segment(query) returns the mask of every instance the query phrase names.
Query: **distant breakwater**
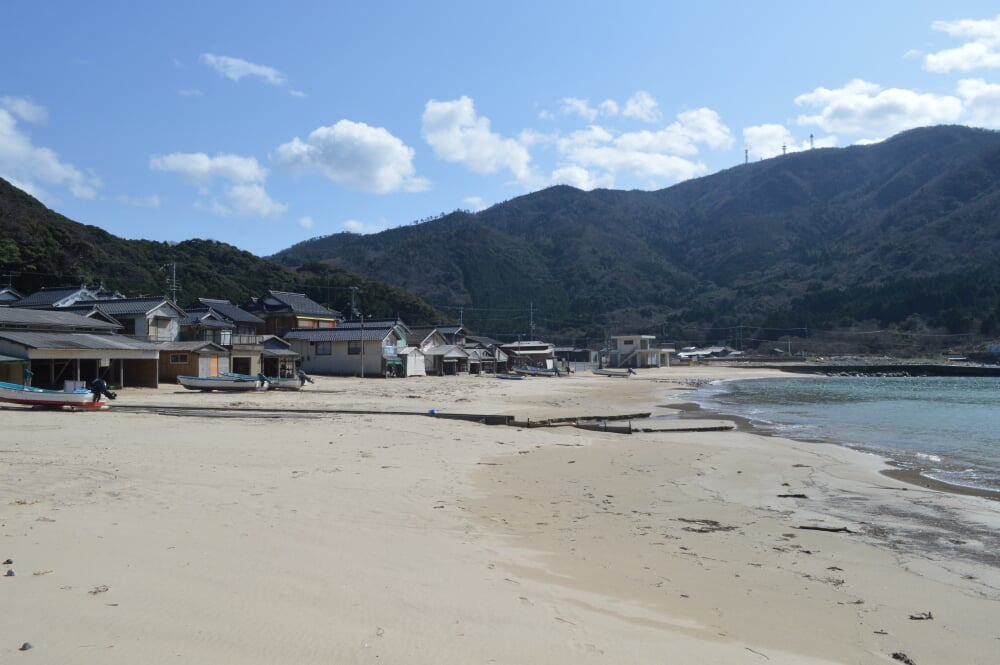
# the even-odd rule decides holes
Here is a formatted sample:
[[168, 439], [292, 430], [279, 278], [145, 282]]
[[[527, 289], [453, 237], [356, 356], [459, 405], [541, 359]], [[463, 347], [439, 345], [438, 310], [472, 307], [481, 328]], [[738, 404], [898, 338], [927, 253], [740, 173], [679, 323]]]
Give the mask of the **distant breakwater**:
[[1000, 366], [969, 365], [957, 364], [918, 364], [896, 363], [894, 364], [821, 364], [799, 365], [774, 365], [770, 367], [787, 372], [818, 374], [830, 376], [924, 377], [985, 377], [1000, 376]]

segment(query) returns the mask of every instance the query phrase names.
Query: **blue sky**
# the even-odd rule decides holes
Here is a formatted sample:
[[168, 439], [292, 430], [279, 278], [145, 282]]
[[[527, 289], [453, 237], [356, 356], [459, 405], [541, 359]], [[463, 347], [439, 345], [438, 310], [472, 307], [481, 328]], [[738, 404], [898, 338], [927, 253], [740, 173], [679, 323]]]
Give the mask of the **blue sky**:
[[121, 237], [173, 241], [198, 237], [222, 241], [263, 256], [313, 237], [345, 231], [368, 233], [419, 221], [458, 209], [477, 210], [558, 183], [582, 188], [655, 189], [786, 151], [878, 141], [912, 127], [945, 123], [1000, 128], [1000, 14], [995, 3], [955, 1], [733, 2], [434, 2], [92, 2], [34, 0], [7, 5], [0, 58], [0, 175], [58, 212]]

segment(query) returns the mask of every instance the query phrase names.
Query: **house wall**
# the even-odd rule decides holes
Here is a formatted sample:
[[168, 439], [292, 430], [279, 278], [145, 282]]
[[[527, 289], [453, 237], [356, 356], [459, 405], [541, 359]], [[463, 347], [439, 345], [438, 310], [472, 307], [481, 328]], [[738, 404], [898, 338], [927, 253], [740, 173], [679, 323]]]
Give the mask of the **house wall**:
[[[161, 351], [159, 365], [159, 381], [162, 383], [176, 383], [177, 376], [184, 375], [199, 375], [199, 355], [192, 351]], [[182, 364], [175, 364], [170, 361], [172, 356], [186, 356], [187, 362]]]
[[380, 340], [364, 342], [364, 354], [348, 355], [348, 342], [331, 342], [331, 355], [317, 355], [315, 342], [304, 340], [289, 340], [292, 349], [301, 355], [302, 361], [302, 369], [308, 373], [345, 376], [360, 376], [362, 372], [362, 358], [364, 363], [363, 372], [366, 377], [382, 375], [384, 371], [382, 359], [382, 344]]

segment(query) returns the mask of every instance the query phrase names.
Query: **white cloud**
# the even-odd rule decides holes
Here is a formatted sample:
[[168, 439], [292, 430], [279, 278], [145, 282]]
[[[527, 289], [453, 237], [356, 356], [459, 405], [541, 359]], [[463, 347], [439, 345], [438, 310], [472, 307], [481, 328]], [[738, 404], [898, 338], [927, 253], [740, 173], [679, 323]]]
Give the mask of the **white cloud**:
[[652, 187], [666, 180], [681, 180], [705, 173], [706, 167], [702, 162], [685, 159], [699, 154], [700, 146], [716, 149], [729, 147], [733, 141], [730, 131], [715, 111], [705, 108], [679, 113], [676, 121], [659, 131], [641, 131], [616, 134], [607, 128], [594, 125], [558, 140], [557, 148], [565, 163], [552, 174], [557, 181], [587, 189], [612, 186], [617, 173], [648, 179]]
[[159, 208], [162, 202], [157, 194], [144, 197], [137, 197], [119, 196], [118, 199], [121, 202], [134, 207], [145, 208]]
[[598, 107], [599, 112], [603, 115], [608, 116], [613, 116], [619, 114], [619, 105], [614, 101], [609, 99], [602, 102]]
[[221, 154], [211, 157], [203, 153], [172, 153], [167, 155], [150, 157], [150, 170], [180, 174], [198, 186], [200, 195], [210, 196], [210, 186], [217, 180], [226, 181], [221, 198], [216, 198], [209, 203], [199, 202], [195, 206], [225, 217], [252, 217], [270, 219], [280, 217], [287, 209], [287, 205], [273, 200], [267, 193], [263, 185], [268, 175], [268, 170], [260, 165], [256, 158], [230, 154]]
[[606, 173], [596, 173], [579, 166], [568, 166], [554, 171], [551, 177], [552, 184], [566, 184], [584, 190], [591, 190], [599, 188], [613, 188], [615, 180], [613, 175]]
[[910, 128], [957, 121], [963, 113], [962, 101], [952, 96], [944, 96], [897, 88], [883, 89], [876, 84], [855, 78], [840, 89], [817, 88], [811, 92], [800, 95], [793, 100], [798, 106], [818, 107], [819, 113], [812, 115], [800, 115], [797, 120], [800, 125], [813, 124], [827, 132], [861, 135], [891, 135]]
[[837, 143], [837, 138], [833, 136], [814, 138], [811, 144], [808, 138], [797, 142], [791, 131], [781, 124], [766, 124], [744, 128], [743, 137], [749, 158], [756, 160], [769, 158], [789, 153], [807, 150], [811, 147], [821, 148], [826, 147], [834, 147]]
[[291, 172], [306, 173], [321, 173], [334, 182], [347, 188], [378, 194], [384, 194], [401, 190], [413, 192], [429, 189], [429, 180], [416, 176], [413, 164], [414, 150], [385, 129], [347, 120], [341, 120], [331, 126], [321, 127], [311, 132], [306, 141], [295, 138], [277, 148], [273, 159], [279, 166]]
[[977, 126], [995, 128], [1000, 127], [1000, 85], [988, 83], [982, 79], [965, 79], [958, 82], [957, 93], [963, 98], [969, 124]]
[[267, 179], [268, 172], [266, 168], [262, 167], [254, 157], [246, 157], [230, 154], [221, 154], [211, 157], [204, 153], [176, 153], [151, 157], [149, 164], [151, 170], [178, 173], [198, 182], [206, 182], [219, 178], [238, 183], [249, 182], [262, 182]]
[[490, 174], [506, 168], [521, 182], [531, 179], [530, 155], [525, 146], [513, 139], [506, 138], [490, 130], [490, 119], [477, 116], [472, 99], [464, 96], [456, 100], [442, 102], [433, 100], [427, 102], [422, 119], [423, 135], [437, 157], [446, 161], [461, 163], [477, 173]]
[[626, 103], [622, 113], [626, 117], [634, 118], [648, 122], [655, 122], [659, 120], [661, 116], [657, 102], [648, 92], [639, 90]]
[[315, 225], [314, 221], [312, 217], [307, 215], [299, 218], [298, 222], [299, 226], [304, 229], [308, 230], [312, 230]]
[[561, 106], [561, 112], [565, 115], [577, 115], [592, 123], [597, 117], [598, 111], [590, 106], [587, 100], [575, 98], [564, 98], [560, 100]]
[[600, 103], [596, 108], [591, 107], [588, 100], [570, 97], [560, 99], [560, 112], [564, 115], [577, 115], [589, 122], [592, 122], [600, 116], [614, 116], [619, 114], [619, 106], [614, 100], [608, 99]]
[[353, 219], [349, 219], [342, 223], [342, 227], [348, 231], [360, 234], [372, 234], [385, 230], [388, 226], [384, 219], [374, 223], [368, 223]]
[[35, 124], [46, 122], [48, 115], [47, 109], [27, 98], [4, 96], [0, 98], [0, 107], [5, 108], [22, 121]]
[[181, 89], [177, 91], [178, 95], [182, 97], [198, 97], [203, 96], [204, 93], [200, 90], [196, 89]]
[[[102, 184], [97, 177], [86, 174], [71, 164], [62, 161], [56, 152], [48, 148], [34, 145], [29, 135], [22, 131], [18, 125], [17, 118], [27, 116], [37, 119], [45, 116], [44, 109], [28, 101], [17, 98], [4, 98], [4, 108], [0, 108], [0, 175], [22, 189], [44, 197], [49, 196], [39, 183], [66, 186], [76, 198], [91, 199], [96, 198], [96, 189]], [[6, 110], [8, 106], [17, 108], [17, 117], [12, 111]]]
[[279, 71], [274, 68], [249, 62], [238, 58], [207, 53], [202, 53], [199, 59], [220, 74], [234, 81], [239, 81], [245, 77], [256, 77], [272, 85], [281, 86], [285, 84], [285, 80]]
[[484, 202], [482, 198], [478, 196], [471, 196], [463, 199], [463, 202], [468, 206], [470, 210], [477, 212], [482, 210], [486, 207]]
[[924, 68], [930, 72], [947, 73], [955, 71], [968, 71], [978, 68], [1000, 68], [1000, 15], [993, 19], [965, 19], [953, 21], [934, 21], [932, 28], [955, 37], [972, 40], [956, 48], [948, 49], [926, 55], [924, 61]]
[[211, 207], [212, 211], [222, 216], [251, 217], [267, 219], [274, 219], [280, 217], [287, 209], [287, 205], [274, 201], [267, 193], [262, 186], [256, 183], [241, 183], [225, 187], [224, 201], [215, 200]]

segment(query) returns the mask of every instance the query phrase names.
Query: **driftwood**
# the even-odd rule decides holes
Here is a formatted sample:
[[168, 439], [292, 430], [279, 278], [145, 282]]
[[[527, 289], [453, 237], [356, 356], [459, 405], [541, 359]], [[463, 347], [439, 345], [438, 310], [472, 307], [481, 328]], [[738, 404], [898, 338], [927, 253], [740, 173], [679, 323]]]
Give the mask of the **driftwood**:
[[776, 498], [793, 498], [808, 499], [807, 495], [802, 493], [791, 493], [789, 494], [778, 494]]
[[911, 614], [908, 619], [915, 620], [933, 620], [933, 616], [931, 612], [927, 611], [929, 612], [924, 612], [916, 614]]
[[832, 527], [812, 526], [807, 525], [803, 526], [797, 526], [793, 528], [804, 530], [811, 530], [838, 533], [856, 533], [845, 527]]
[[916, 663], [903, 652], [895, 652], [890, 655], [894, 660], [899, 661], [903, 663], [903, 665], [916, 665]]

